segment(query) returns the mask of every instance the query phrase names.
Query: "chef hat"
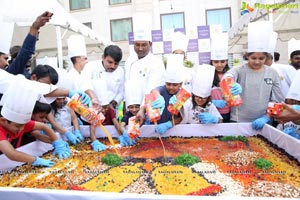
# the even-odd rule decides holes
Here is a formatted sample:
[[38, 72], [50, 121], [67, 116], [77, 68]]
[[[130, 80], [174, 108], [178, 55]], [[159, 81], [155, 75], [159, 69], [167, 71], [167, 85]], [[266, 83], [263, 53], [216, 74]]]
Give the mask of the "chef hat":
[[186, 54], [187, 50], [188, 44], [189, 41], [187, 37], [182, 33], [178, 31], [172, 34], [172, 52], [174, 52], [176, 50], [181, 50], [185, 52]]
[[[5, 92], [1, 100], [1, 105], [3, 105], [1, 112], [1, 115], [8, 120], [17, 123], [21, 124], [25, 124], [30, 121], [32, 114], [36, 101], [37, 101], [44, 97], [40, 94], [38, 92], [30, 83], [31, 81], [24, 79], [26, 78], [22, 75], [17, 75], [19, 76], [16, 76], [15, 80], [9, 87]], [[21, 102], [20, 98], [22, 98]], [[45, 102], [44, 99], [43, 102]]]
[[1, 29], [0, 34], [0, 52], [7, 54], [9, 54], [9, 50], [11, 45], [12, 37], [13, 37], [14, 23], [10, 22], [5, 22], [3, 18], [4, 17], [0, 15], [0, 25]]
[[92, 79], [92, 82], [93, 90], [96, 95], [102, 106], [108, 105], [112, 99], [110, 101], [108, 94], [107, 90], [108, 90], [107, 84], [105, 80], [101, 78], [96, 78], [98, 79]]
[[204, 98], [208, 97], [211, 95], [211, 91], [214, 77], [215, 69], [215, 67], [211, 65], [205, 64], [198, 66], [197, 70], [192, 82], [192, 93], [197, 96]]
[[68, 54], [69, 58], [75, 57], [78, 56], [87, 56], [87, 54], [85, 42], [84, 37], [80, 35], [71, 35], [68, 39]]
[[274, 54], [277, 42], [278, 34], [276, 32], [272, 32], [270, 36], [269, 35], [269, 40], [268, 51], [266, 52], [270, 53], [274, 58]]
[[228, 58], [228, 33], [217, 33], [219, 34], [215, 34], [211, 39], [211, 60], [227, 60]]
[[270, 36], [272, 34], [273, 30], [272, 22], [268, 21], [256, 21], [258, 22], [249, 23], [248, 26], [248, 52], [268, 52]]
[[152, 41], [152, 17], [150, 14], [144, 13], [137, 13], [133, 15], [133, 25], [134, 37], [134, 41]]
[[126, 105], [128, 106], [136, 104], [141, 104], [143, 96], [142, 91], [140, 84], [133, 80], [127, 80], [125, 84], [125, 97]]
[[297, 70], [295, 77], [293, 79], [287, 95], [286, 98], [289, 99], [293, 99], [299, 101], [300, 101], [300, 86], [299, 88], [300, 80], [300, 70]]
[[297, 39], [293, 38], [289, 40], [288, 43], [288, 58], [290, 58], [292, 52], [298, 50], [300, 50], [300, 40], [295, 40]]
[[179, 83], [183, 82], [183, 61], [184, 55], [180, 54], [169, 54], [167, 58], [167, 67], [164, 73], [164, 81], [170, 83]]

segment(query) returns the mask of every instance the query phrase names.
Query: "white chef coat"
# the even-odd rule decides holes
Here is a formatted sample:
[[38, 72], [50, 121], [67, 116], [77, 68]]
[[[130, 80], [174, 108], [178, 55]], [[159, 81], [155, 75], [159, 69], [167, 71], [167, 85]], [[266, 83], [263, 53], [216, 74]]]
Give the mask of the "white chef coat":
[[105, 80], [107, 84], [107, 95], [110, 103], [113, 99], [114, 100], [119, 104], [124, 98], [124, 91], [125, 73], [123, 68], [119, 66], [117, 67], [115, 71], [111, 72], [106, 72], [104, 67], [102, 63], [102, 61], [90, 61], [84, 68], [82, 73], [87, 74], [88, 77], [92, 80], [98, 79], [101, 78]]
[[163, 64], [162, 60], [158, 58], [151, 53], [149, 51], [148, 55], [141, 59], [138, 59], [136, 54], [128, 58], [125, 63], [125, 81], [133, 80], [140, 84], [143, 96], [146, 94], [150, 93], [151, 90], [159, 86], [161, 86], [165, 84], [163, 80], [163, 74], [165, 70], [164, 64]]
[[293, 66], [289, 65], [281, 64], [277, 63], [273, 63], [271, 67], [273, 67], [278, 73], [280, 77], [281, 86], [282, 92], [284, 96], [285, 98], [288, 92], [292, 81], [296, 73], [296, 69]]
[[77, 90], [85, 92], [85, 91], [90, 89], [90, 90], [94, 89], [92, 87], [91, 80], [87, 77], [85, 73], [80, 73], [74, 68], [72, 68], [68, 73], [68, 77], [72, 82], [72, 88], [68, 88], [68, 89]]

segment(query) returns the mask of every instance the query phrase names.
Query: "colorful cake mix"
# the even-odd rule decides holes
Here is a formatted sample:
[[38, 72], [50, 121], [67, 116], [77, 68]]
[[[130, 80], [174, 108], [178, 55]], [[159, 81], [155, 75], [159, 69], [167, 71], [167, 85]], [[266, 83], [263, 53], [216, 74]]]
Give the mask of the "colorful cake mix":
[[[119, 149], [119, 156], [113, 155], [113, 150], [109, 149], [103, 152], [94, 152], [89, 144], [90, 140], [86, 139], [85, 143], [71, 146], [72, 153], [69, 159], [60, 160], [52, 156], [52, 152], [44, 153], [43, 158], [52, 159], [56, 162], [55, 166], [48, 168], [40, 168], [25, 164], [11, 171], [0, 175], [0, 187], [20, 187], [71, 190], [81, 190], [105, 192], [152, 194], [193, 195], [242, 196], [287, 197], [300, 198], [300, 171], [299, 162], [294, 159], [261, 136], [254, 136], [246, 138], [197, 137], [187, 138], [177, 137], [163, 138], [166, 153], [165, 157], [160, 141], [156, 138], [143, 138], [139, 140], [138, 144], [132, 147]], [[107, 144], [107, 140], [104, 139], [100, 141]]]

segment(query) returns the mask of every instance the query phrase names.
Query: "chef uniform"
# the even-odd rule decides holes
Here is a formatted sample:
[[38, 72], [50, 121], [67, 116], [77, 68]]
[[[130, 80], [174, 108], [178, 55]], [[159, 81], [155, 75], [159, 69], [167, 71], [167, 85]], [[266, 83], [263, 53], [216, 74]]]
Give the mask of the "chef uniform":
[[[144, 57], [139, 60], [136, 52], [128, 58], [125, 63], [125, 81], [134, 80], [138, 82], [141, 86], [142, 90], [142, 95], [149, 93], [153, 89], [159, 86], [164, 84], [163, 79], [163, 75], [165, 68], [162, 59], [156, 57], [150, 52]], [[133, 19], [134, 41], [147, 41], [151, 42], [152, 40], [151, 30], [152, 24], [152, 17], [144, 13], [138, 13], [133, 16]]]
[[[68, 54], [69, 58], [80, 56], [87, 56], [85, 42], [83, 36], [77, 35], [71, 35], [68, 39]], [[82, 73], [73, 67], [72, 67], [68, 73], [68, 77], [70, 78], [73, 83], [73, 88], [67, 88], [70, 89], [84, 91], [91, 89], [92, 89], [92, 86], [89, 78], [83, 73]]]

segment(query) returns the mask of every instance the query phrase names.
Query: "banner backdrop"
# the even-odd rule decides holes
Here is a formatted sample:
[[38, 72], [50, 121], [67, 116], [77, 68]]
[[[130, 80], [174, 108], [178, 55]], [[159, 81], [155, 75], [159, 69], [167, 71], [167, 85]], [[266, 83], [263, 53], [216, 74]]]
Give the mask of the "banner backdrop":
[[[160, 30], [152, 30], [152, 54], [172, 54], [172, 36], [171, 38], [173, 32], [181, 32], [187, 36], [189, 40], [186, 54], [187, 53], [197, 53], [198, 60], [197, 64], [210, 64], [210, 54], [211, 50], [210, 43], [211, 37], [215, 34], [222, 32], [222, 25], [205, 25], [203, 26], [198, 26], [194, 28], [187, 29], [183, 28], [172, 29]], [[134, 37], [133, 31], [128, 33], [129, 43], [129, 48], [133, 49]]]

